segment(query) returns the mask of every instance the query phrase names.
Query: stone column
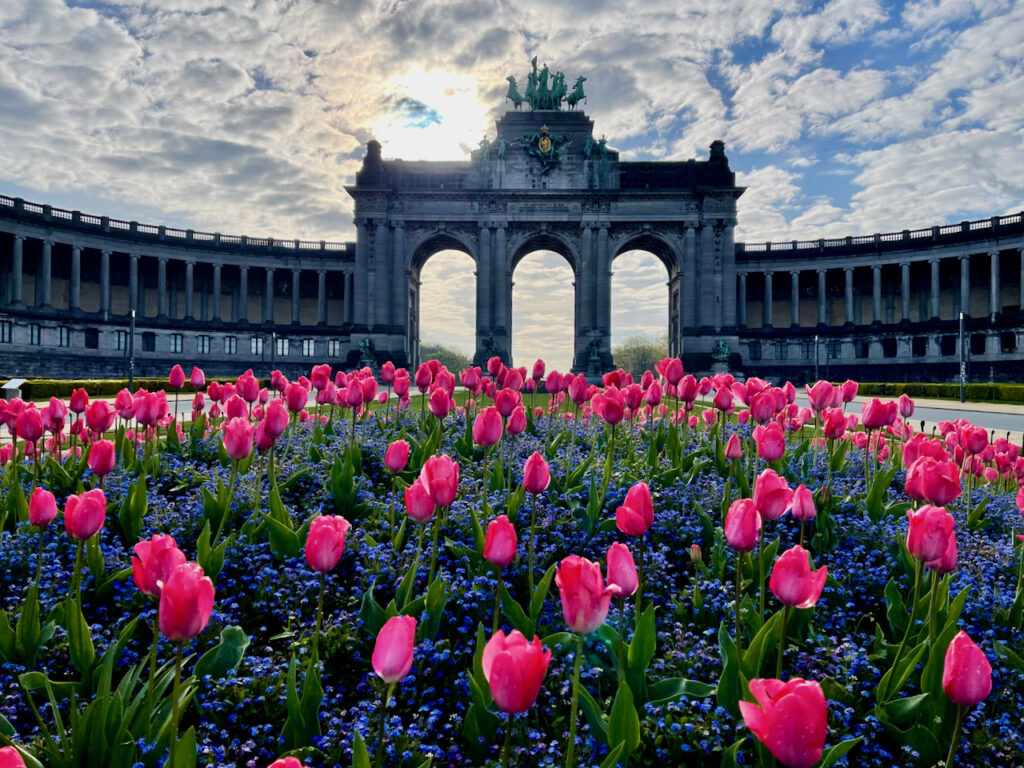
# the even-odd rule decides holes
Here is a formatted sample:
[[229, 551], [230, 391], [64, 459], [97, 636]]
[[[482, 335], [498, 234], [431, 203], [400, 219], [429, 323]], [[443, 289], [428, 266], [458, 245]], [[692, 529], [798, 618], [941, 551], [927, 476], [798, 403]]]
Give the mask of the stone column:
[[366, 308], [367, 302], [368, 257], [367, 226], [365, 218], [356, 221], [357, 236], [356, 243], [355, 264], [353, 290], [353, 323], [358, 326], [365, 326], [367, 322], [367, 312]]
[[827, 290], [827, 269], [817, 269], [818, 285], [818, 325], [824, 325], [828, 323]]
[[42, 308], [51, 308], [51, 302], [52, 252], [53, 241], [49, 239], [44, 239], [42, 245], [42, 255], [39, 273], [37, 296], [38, 298], [38, 306]]
[[[735, 287], [735, 255], [734, 228], [732, 224], [725, 224], [722, 229], [721, 248], [721, 257], [723, 280], [724, 286]], [[735, 293], [723, 290], [722, 297], [722, 323], [725, 328], [735, 328], [737, 315], [735, 300]]]
[[318, 324], [322, 326], [327, 324], [327, 310], [326, 287], [326, 270], [320, 269], [318, 272]]
[[970, 257], [968, 253], [960, 257], [960, 308], [965, 317], [970, 317]]
[[882, 266], [877, 264], [872, 266], [873, 288], [873, 308], [872, 323], [882, 323], [882, 292], [881, 288]]
[[904, 262], [900, 264], [901, 270], [901, 320], [905, 322], [910, 322], [910, 266], [909, 262]]
[[[391, 327], [402, 329], [403, 335], [407, 337], [408, 302], [408, 280], [406, 275], [405, 254], [405, 231], [403, 222], [396, 221], [391, 234], [392, 238], [391, 243], [392, 247], [390, 277], [391, 296], [389, 301], [391, 308], [389, 319]], [[407, 338], [403, 342], [402, 351], [408, 350]]]
[[591, 286], [587, 276], [596, 273], [593, 268], [594, 252], [594, 230], [589, 224], [583, 226], [581, 234], [581, 253], [580, 273], [576, 278], [575, 288], [577, 313], [576, 322], [577, 327], [585, 334], [596, 326], [596, 287]]
[[791, 281], [791, 327], [799, 327], [800, 323], [800, 271], [790, 271]]
[[221, 318], [221, 311], [222, 293], [221, 276], [222, 265], [216, 262], [213, 266], [212, 297], [212, 304], [211, 319], [218, 322]]
[[773, 326], [773, 273], [769, 271], [764, 273], [764, 297], [762, 305], [762, 327], [768, 328]]
[[138, 271], [139, 263], [139, 254], [132, 252], [129, 256], [129, 310], [135, 310], [138, 306], [138, 299], [139, 277]]
[[248, 266], [243, 265], [239, 269], [239, 284], [237, 314], [237, 322], [244, 324], [248, 324]]
[[[696, 232], [693, 225], [686, 225], [683, 234], [683, 288], [682, 293], [683, 309], [682, 324], [685, 329], [696, 329], [699, 324], [699, 312], [697, 290]], [[741, 310], [743, 319], [739, 321], [741, 325], [745, 325], [746, 310], [744, 306]], [[741, 293], [741, 305], [745, 304], [745, 293]]]
[[206, 289], [205, 284], [200, 291], [200, 307], [198, 319], [204, 322], [209, 321], [209, 298], [210, 294]]
[[81, 247], [73, 244], [71, 254], [71, 266], [69, 292], [69, 310], [73, 312], [80, 312], [81, 282]]
[[[745, 328], [747, 323], [747, 272], [740, 272], [738, 276], [739, 278], [738, 301], [738, 323], [741, 328]], [[684, 312], [687, 306], [684, 303]]]
[[480, 365], [485, 355], [485, 345], [492, 332], [493, 321], [491, 315], [493, 308], [492, 294], [493, 272], [495, 260], [492, 254], [492, 232], [485, 222], [479, 222], [476, 261], [476, 283], [475, 358], [474, 363]]
[[499, 224], [494, 233], [493, 250], [493, 290], [494, 318], [491, 330], [502, 335], [506, 342], [506, 354], [510, 356], [511, 342], [511, 276], [507, 260], [507, 231], [504, 224]]
[[930, 302], [930, 309], [929, 313], [931, 318], [939, 318], [939, 259], [929, 259], [930, 269], [930, 285], [931, 289]]
[[391, 304], [389, 286], [390, 263], [392, 258], [392, 253], [389, 247], [389, 231], [385, 218], [378, 218], [376, 226], [376, 233], [374, 241], [374, 279], [370, 289], [370, 297], [368, 303], [370, 318], [370, 325], [375, 327], [388, 325], [390, 321], [389, 317]]
[[109, 315], [111, 306], [111, 290], [110, 263], [111, 251], [102, 249], [101, 254], [100, 286], [101, 296], [100, 309], [106, 319]]
[[845, 279], [845, 323], [849, 325], [854, 323], [854, 300], [853, 267], [844, 267]]
[[265, 285], [264, 300], [263, 323], [274, 324], [274, 311], [273, 307], [274, 291], [274, 282], [273, 284], [274, 271], [274, 267], [265, 267]]
[[182, 317], [187, 320], [192, 320], [194, 315], [193, 311], [194, 299], [194, 274], [195, 262], [190, 259], [185, 261], [186, 274], [185, 279], [185, 292], [184, 301], [185, 305]]
[[1000, 312], [1000, 254], [998, 250], [993, 250], [989, 254], [991, 260], [990, 273], [990, 290], [989, 311], [990, 317], [993, 321], [996, 315]]
[[23, 271], [23, 252], [24, 236], [15, 234], [13, 244], [11, 304], [15, 306], [23, 306], [22, 297]]
[[344, 274], [346, 279], [345, 286], [345, 301], [344, 310], [345, 308], [346, 321], [350, 324], [354, 322], [354, 302], [353, 302], [355, 278], [354, 273], [348, 272]]
[[[298, 268], [293, 268], [291, 273], [292, 277], [291, 304], [291, 321], [292, 325], [300, 325], [300, 287], [301, 273]], [[346, 305], [348, 302], [348, 296], [346, 291]]]
[[167, 315], [167, 257], [158, 257], [158, 285], [157, 289], [158, 297], [158, 318], [162, 319], [166, 319]]
[[611, 296], [611, 276], [608, 227], [604, 225], [598, 230], [597, 247], [597, 280], [598, 284], [597, 307], [598, 311], [597, 324], [597, 330], [601, 333], [602, 339], [601, 347], [603, 352], [610, 355]]

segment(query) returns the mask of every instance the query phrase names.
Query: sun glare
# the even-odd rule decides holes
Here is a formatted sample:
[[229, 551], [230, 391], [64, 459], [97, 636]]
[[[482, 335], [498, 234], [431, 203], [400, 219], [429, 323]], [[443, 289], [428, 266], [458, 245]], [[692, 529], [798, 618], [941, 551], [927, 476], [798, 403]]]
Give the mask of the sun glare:
[[387, 87], [383, 115], [372, 127], [373, 134], [382, 145], [384, 157], [412, 160], [464, 160], [470, 150], [478, 146], [488, 129], [486, 107], [478, 101], [476, 80], [471, 76], [442, 73], [414, 72], [394, 79]]

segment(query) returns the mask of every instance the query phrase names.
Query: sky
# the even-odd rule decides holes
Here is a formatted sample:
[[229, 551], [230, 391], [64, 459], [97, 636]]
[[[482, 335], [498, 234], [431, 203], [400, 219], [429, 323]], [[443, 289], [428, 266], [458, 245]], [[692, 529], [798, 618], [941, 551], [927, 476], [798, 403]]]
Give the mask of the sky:
[[[666, 0], [636, 1], [377, 0], [3, 0], [0, 4], [0, 193], [116, 217], [227, 233], [353, 240], [352, 203], [346, 192], [371, 137], [381, 140], [385, 158], [457, 160], [466, 158], [505, 110], [506, 75], [525, 76], [532, 55], [573, 79], [586, 75], [587, 113], [623, 159], [705, 159], [710, 141], [722, 139], [744, 194], [738, 202], [739, 241], [807, 239], [913, 228], [1020, 211], [1024, 203], [1024, 2], [1009, 0]], [[543, 355], [556, 368], [568, 367], [572, 334], [571, 272], [559, 256], [537, 253], [525, 258], [513, 277], [513, 357], [521, 364]], [[613, 281], [613, 345], [637, 335], [661, 336], [667, 325], [666, 271], [651, 255], [633, 254], [616, 260]], [[431, 258], [424, 270], [425, 295], [435, 296], [433, 311], [423, 318], [423, 339], [472, 349], [473, 269], [467, 257], [446, 253]]]

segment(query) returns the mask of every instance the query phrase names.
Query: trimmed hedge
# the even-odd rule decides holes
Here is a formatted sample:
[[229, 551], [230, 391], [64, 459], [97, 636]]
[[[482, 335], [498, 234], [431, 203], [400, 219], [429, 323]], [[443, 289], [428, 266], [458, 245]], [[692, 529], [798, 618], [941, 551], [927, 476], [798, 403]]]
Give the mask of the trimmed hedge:
[[[68, 398], [75, 389], [84, 388], [91, 397], [113, 397], [122, 389], [128, 386], [128, 379], [76, 380], [61, 380], [40, 378], [27, 380], [21, 387], [22, 398], [26, 400], [43, 400], [51, 397]], [[141, 388], [151, 391], [165, 390], [170, 394], [174, 393], [169, 386], [167, 377], [153, 378], [134, 377], [133, 384], [136, 389]], [[182, 394], [190, 394], [195, 391], [186, 377], [185, 386], [180, 390]], [[237, 381], [235, 378], [223, 378], [217, 377], [207, 379], [207, 383], [215, 380], [221, 383]], [[261, 387], [270, 384], [268, 379], [259, 379]]]
[[[912, 397], [916, 397], [960, 400], [960, 383], [861, 383], [857, 394], [865, 396], [893, 398], [905, 393]], [[1017, 403], [1024, 403], [1024, 385], [987, 382], [966, 384], [965, 391], [966, 400], [971, 401]]]

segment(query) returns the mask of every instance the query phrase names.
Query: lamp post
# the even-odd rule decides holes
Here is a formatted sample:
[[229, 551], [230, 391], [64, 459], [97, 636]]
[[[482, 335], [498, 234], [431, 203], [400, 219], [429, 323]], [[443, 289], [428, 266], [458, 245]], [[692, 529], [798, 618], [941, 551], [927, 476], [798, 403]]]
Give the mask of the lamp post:
[[814, 339], [815, 361], [815, 381], [818, 381], [820, 379], [819, 374], [819, 336], [815, 334]]
[[128, 387], [129, 391], [134, 390], [133, 383], [135, 363], [134, 358], [134, 344], [136, 313], [136, 309], [130, 310], [130, 322], [128, 350], [129, 359], [128, 364]]
[[276, 330], [271, 333], [270, 365], [270, 368], [272, 372], [275, 365], [276, 343]]
[[965, 340], [965, 335], [964, 312], [959, 312], [959, 354], [960, 392], [960, 402], [965, 403], [965, 394], [967, 367], [966, 361]]

